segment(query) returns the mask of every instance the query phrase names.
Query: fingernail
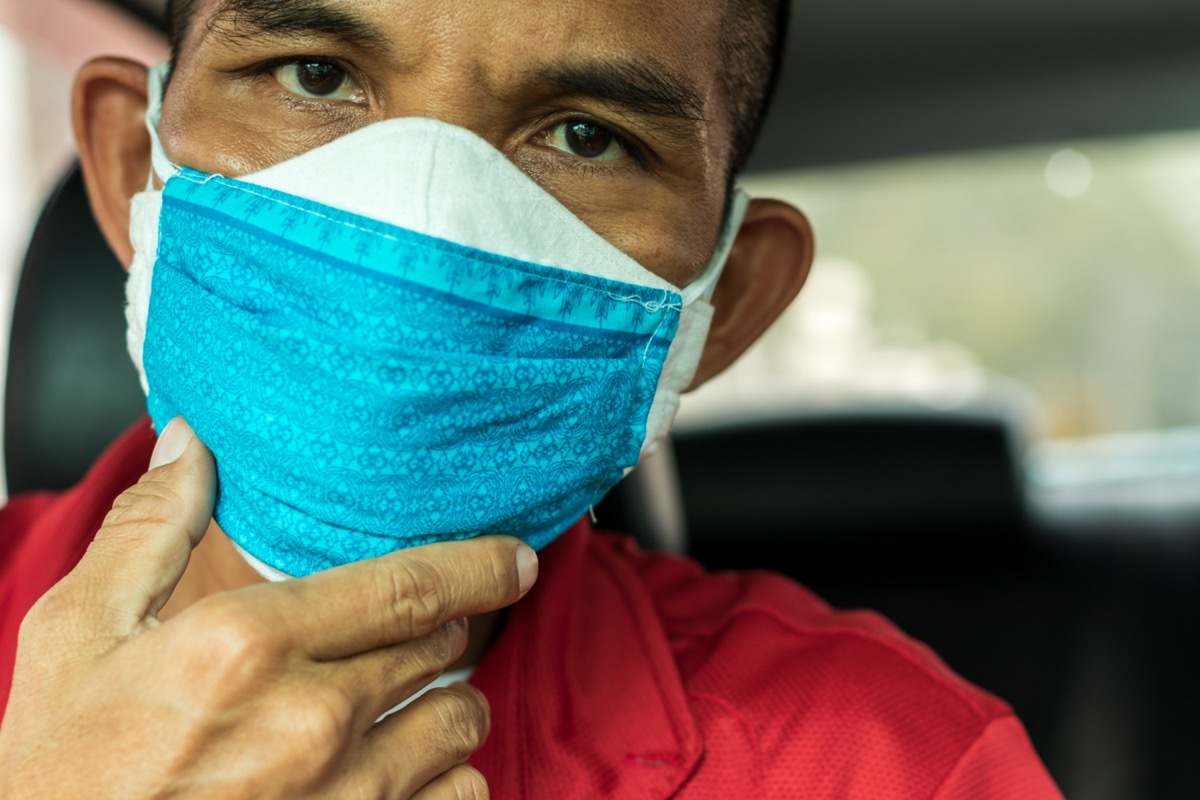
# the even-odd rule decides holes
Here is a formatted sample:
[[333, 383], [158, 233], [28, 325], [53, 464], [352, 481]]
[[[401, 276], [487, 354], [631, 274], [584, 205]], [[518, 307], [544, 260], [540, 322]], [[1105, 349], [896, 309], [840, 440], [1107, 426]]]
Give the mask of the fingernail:
[[152, 469], [169, 464], [177, 460], [195, 436], [190, 427], [182, 417], [175, 417], [168, 424], [158, 439], [151, 458], [149, 468]]
[[535, 552], [528, 545], [522, 544], [518, 547], [516, 554], [519, 582], [520, 595], [524, 596], [534, 584], [538, 575], [538, 558]]

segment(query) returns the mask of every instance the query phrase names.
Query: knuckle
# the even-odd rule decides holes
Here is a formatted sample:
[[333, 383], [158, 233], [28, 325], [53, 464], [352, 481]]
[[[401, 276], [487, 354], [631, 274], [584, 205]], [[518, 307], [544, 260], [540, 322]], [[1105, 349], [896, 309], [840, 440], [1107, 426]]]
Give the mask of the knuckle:
[[443, 673], [447, 667], [465, 651], [467, 644], [467, 621], [460, 618], [446, 623], [432, 632], [413, 642], [417, 647], [415, 660], [411, 661], [413, 676], [430, 681]]
[[455, 770], [451, 776], [451, 788], [455, 800], [490, 800], [490, 790], [486, 780], [480, 772], [471, 766], [464, 766]]
[[342, 692], [330, 689], [316, 691], [308, 690], [301, 696], [281, 706], [279, 723], [286, 735], [302, 746], [298, 751], [327, 756], [312, 759], [312, 765], [336, 763], [336, 756], [346, 744], [354, 722], [356, 710], [352, 701]]
[[460, 618], [446, 623], [434, 631], [429, 637], [428, 652], [430, 659], [440, 666], [448, 664], [457, 658], [466, 648], [468, 641], [468, 624], [466, 618]]
[[98, 610], [103, 608], [98, 598], [94, 598], [89, 581], [77, 578], [61, 581], [42, 595], [28, 610], [18, 626], [18, 643], [39, 647], [49, 647], [55, 650], [62, 649], [67, 642], [74, 642], [77, 646], [80, 638], [87, 638], [97, 633]]
[[[269, 776], [281, 793], [271, 793], [271, 797], [311, 796], [307, 792], [316, 786], [325, 785], [337, 771], [344, 770], [354, 722], [354, 709], [350, 699], [343, 694], [323, 688], [315, 690], [310, 684], [293, 685], [273, 693], [268, 704], [259, 704], [256, 712], [257, 770], [260, 775]], [[337, 795], [357, 798], [358, 794], [345, 795]]]
[[33, 605], [22, 620], [18, 628], [17, 644], [19, 654], [30, 647], [39, 648], [46, 640], [47, 632], [54, 630], [56, 614], [52, 604], [47, 604], [44, 597]]
[[192, 634], [197, 644], [197, 649], [210, 673], [225, 681], [256, 678], [267, 668], [276, 663], [279, 649], [276, 632], [260, 618], [241, 605], [218, 595], [197, 603]]
[[31, 606], [21, 623], [18, 634], [23, 637], [35, 635], [43, 628], [55, 625], [56, 621], [68, 615], [73, 608], [73, 604], [64, 591], [57, 585], [46, 592]]
[[171, 524], [185, 513], [186, 505], [181, 495], [164, 482], [144, 480], [131, 487], [116, 498], [111, 509], [104, 519], [103, 529], [118, 529], [135, 524]]
[[187, 530], [188, 511], [186, 502], [181, 495], [165, 485], [157, 483], [150, 484], [140, 483], [131, 488], [117, 498], [93, 540], [89, 545], [85, 559], [96, 560], [126, 559], [129, 551], [139, 547], [151, 532], [170, 532], [180, 551], [173, 554], [175, 560], [186, 556], [185, 548], [190, 549], [190, 537]]
[[384, 574], [388, 577], [381, 589], [384, 605], [396, 619], [406, 626], [408, 637], [417, 636], [436, 628], [443, 623], [444, 603], [441, 593], [441, 584], [433, 567], [419, 560], [409, 559], [396, 564]]
[[499, 541], [491, 543], [492, 547], [489, 562], [491, 573], [492, 586], [501, 594], [505, 600], [514, 600], [520, 595], [520, 580], [516, 565], [516, 559], [512, 548]]
[[445, 750], [456, 755], [468, 755], [478, 749], [484, 743], [487, 711], [474, 694], [448, 689], [433, 690], [428, 694], [442, 742]]

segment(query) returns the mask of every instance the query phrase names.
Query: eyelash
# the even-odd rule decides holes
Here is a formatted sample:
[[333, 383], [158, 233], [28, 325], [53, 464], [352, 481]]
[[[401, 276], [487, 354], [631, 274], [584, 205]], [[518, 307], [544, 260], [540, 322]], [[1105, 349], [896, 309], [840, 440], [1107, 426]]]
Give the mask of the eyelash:
[[[544, 120], [538, 136], [545, 136], [557, 126], [573, 122], [584, 122], [601, 128], [613, 136], [636, 166], [643, 171], [650, 171], [649, 151], [637, 138], [601, 119], [583, 113], [572, 113]], [[345, 72], [347, 76], [365, 90], [367, 84], [354, 68], [339, 58], [327, 56], [293, 55], [273, 58], [258, 63], [244, 71], [247, 76], [258, 78], [266, 77], [281, 67], [306, 62], [320, 62], [330, 64]], [[563, 159], [572, 168], [589, 175], [601, 173], [614, 174], [625, 171], [630, 166], [620, 161], [598, 161], [575, 157]], [[341, 105], [346, 101], [328, 101], [299, 97], [280, 86], [281, 91], [306, 109], [327, 108], [334, 104]]]
[[[270, 77], [272, 72], [284, 66], [316, 62], [329, 64], [344, 72], [349, 78], [365, 90], [367, 85], [357, 70], [347, 63], [335, 57], [300, 55], [296, 56], [283, 56], [269, 59], [255, 64], [245, 70], [244, 74], [248, 77], [257, 78]], [[343, 101], [317, 100], [318, 104], [326, 106]], [[280, 87], [283, 92], [292, 95], [285, 88]], [[299, 98], [306, 101], [311, 101], [315, 98]]]
[[[540, 136], [545, 136], [559, 126], [575, 122], [583, 122], [602, 129], [614, 138], [629, 157], [641, 169], [648, 172], [650, 167], [646, 149], [639, 140], [617, 127], [605, 121], [583, 113], [574, 112], [543, 120]], [[600, 172], [614, 174], [629, 167], [621, 161], [600, 161], [575, 157], [567, 160], [571, 165], [580, 167], [589, 174]]]

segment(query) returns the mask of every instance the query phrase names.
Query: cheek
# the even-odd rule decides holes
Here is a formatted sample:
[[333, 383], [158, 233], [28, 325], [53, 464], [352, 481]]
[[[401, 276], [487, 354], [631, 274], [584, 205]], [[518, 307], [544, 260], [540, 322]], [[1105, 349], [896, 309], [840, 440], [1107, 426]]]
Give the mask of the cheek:
[[685, 286], [695, 278], [707, 264], [716, 245], [723, 205], [720, 191], [715, 188], [692, 187], [682, 191], [646, 180], [637, 182], [636, 186], [580, 187], [577, 181], [532, 172], [531, 177], [604, 239], [653, 273], [677, 286]]
[[[710, 224], [697, 224], [695, 220], [680, 219], [675, 221], [663, 220], [658, 224], [640, 224], [623, 235], [620, 231], [606, 237], [628, 255], [652, 272], [679, 287], [685, 286], [697, 277], [710, 258], [715, 241], [715, 235], [711, 235]], [[706, 218], [699, 222], [710, 223]]]
[[707, 264], [716, 245], [720, 208], [708, 209], [688, 203], [680, 202], [648, 211], [632, 212], [627, 208], [587, 221], [594, 230], [627, 255], [660, 277], [679, 287], [685, 286], [698, 276]]
[[[174, 163], [209, 173], [235, 177], [254, 172], [299, 155], [348, 133], [356, 127], [342, 119], [333, 117], [300, 127], [281, 123], [279, 110], [270, 105], [231, 97], [229, 91], [198, 90], [174, 92], [174, 82], [164, 103], [163, 120], [160, 128], [164, 149]], [[246, 113], [247, 108], [256, 109], [251, 113]]]

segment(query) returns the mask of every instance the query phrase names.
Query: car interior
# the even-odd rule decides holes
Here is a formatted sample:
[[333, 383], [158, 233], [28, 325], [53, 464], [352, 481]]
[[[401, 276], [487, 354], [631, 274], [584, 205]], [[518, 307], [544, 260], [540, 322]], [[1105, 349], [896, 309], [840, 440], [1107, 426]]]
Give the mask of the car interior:
[[[1010, 416], [985, 405], [945, 408], [911, 403], [814, 401], [680, 425], [664, 447], [594, 509], [599, 528], [630, 531], [645, 547], [688, 554], [711, 569], [768, 569], [792, 576], [837, 607], [874, 609], [929, 646], [957, 672], [1012, 704], [1063, 793], [1072, 798], [1191, 798], [1200, 791], [1193, 759], [1200, 748], [1200, 683], [1193, 679], [1200, 601], [1200, 483], [1176, 475], [1167, 493], [1160, 473], [1132, 481], [1149, 503], [1117, 504], [1112, 481], [1076, 482], [1069, 492], [1041, 489], [1031, 480], [1025, 440]], [[1025, 0], [983, 5], [937, 0], [796, 4], [785, 71], [750, 172], [818, 168], [1032, 143], [1088, 140], [1200, 128], [1200, 4], [1170, 0]], [[46, 202], [21, 266], [8, 351], [3, 433], [9, 494], [69, 487], [119, 432], [145, 413], [144, 398], [124, 347], [123, 274], [92, 220], [78, 168], [71, 166]], [[108, 3], [161, 30], [161, 2]]]

